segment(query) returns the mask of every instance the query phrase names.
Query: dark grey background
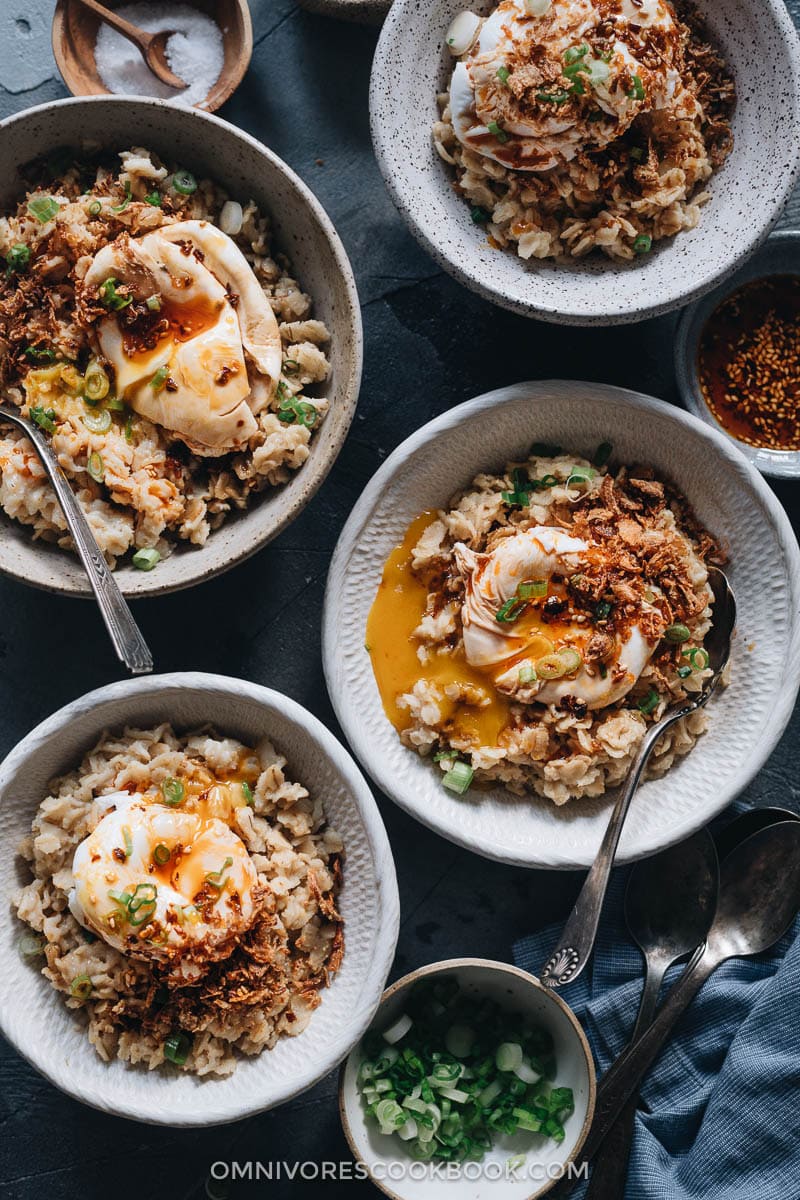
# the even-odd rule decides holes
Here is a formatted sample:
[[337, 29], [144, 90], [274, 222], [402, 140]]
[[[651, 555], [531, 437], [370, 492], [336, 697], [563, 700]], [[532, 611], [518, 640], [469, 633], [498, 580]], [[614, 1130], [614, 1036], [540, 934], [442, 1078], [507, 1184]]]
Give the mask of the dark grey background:
[[[134, 610], [162, 671], [202, 669], [264, 682], [298, 699], [338, 733], [324, 684], [320, 656], [320, 617], [327, 568], [338, 534], [357, 497], [384, 457], [411, 432], [442, 411], [485, 390], [524, 379], [567, 376], [624, 385], [677, 403], [672, 363], [673, 316], [615, 329], [581, 330], [535, 323], [488, 305], [438, 270], [408, 234], [388, 198], [372, 156], [367, 113], [368, 75], [377, 32], [306, 14], [288, 0], [251, 0], [255, 34], [253, 63], [240, 89], [220, 114], [267, 143], [306, 180], [327, 208], [344, 242], [356, 273], [365, 323], [365, 368], [359, 408], [348, 441], [326, 484], [301, 516], [274, 544], [226, 576], [189, 592], [138, 604]], [[65, 1200], [108, 1195], [117, 1200], [202, 1198], [212, 1162], [351, 1160], [339, 1126], [334, 1075], [285, 1108], [229, 1126], [192, 1132], [146, 1127], [96, 1113], [61, 1095], [0, 1042], [0, 1196], [5, 1200]], [[566, 914], [581, 879], [575, 874], [533, 873], [484, 861], [439, 839], [378, 796], [397, 862], [403, 914], [394, 976], [435, 959], [467, 954], [510, 959], [512, 940]], [[0, 753], [4, 754], [41, 719], [84, 692], [118, 678], [119, 670], [92, 605], [51, 596], [0, 578]], [[800, 720], [794, 722], [746, 797], [751, 802], [800, 806]], [[67, 94], [58, 77], [20, 93], [7, 58], [0, 77], [0, 117]], [[284, 1197], [297, 1191], [379, 1195], [369, 1184], [233, 1183], [229, 1195]], [[47, 0], [2, 0], [2, 10], [47, 11]], [[799, 527], [798, 488], [776, 489]], [[800, 225], [800, 199], [796, 192], [785, 224]]]

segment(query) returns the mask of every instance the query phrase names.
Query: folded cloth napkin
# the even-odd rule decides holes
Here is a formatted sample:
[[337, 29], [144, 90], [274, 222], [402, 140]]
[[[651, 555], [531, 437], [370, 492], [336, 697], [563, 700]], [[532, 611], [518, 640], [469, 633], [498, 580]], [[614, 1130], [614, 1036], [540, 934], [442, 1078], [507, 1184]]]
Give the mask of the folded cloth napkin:
[[[728, 960], [706, 982], [674, 1030], [671, 1039], [643, 1082], [624, 1200], [800, 1200], [800, 937], [800, 920], [791, 930], [771, 951], [753, 958]], [[580, 1020], [593, 1050], [599, 1078], [626, 1046], [633, 1029], [642, 988], [644, 959], [628, 933], [624, 918], [624, 895], [630, 868], [614, 872], [606, 900], [593, 960], [578, 978], [559, 992]], [[560, 924], [514, 943], [516, 965], [536, 975], [558, 941]], [[681, 963], [669, 971], [662, 996], [684, 967]], [[572, 1193], [577, 1200], [585, 1195], [586, 1183]]]

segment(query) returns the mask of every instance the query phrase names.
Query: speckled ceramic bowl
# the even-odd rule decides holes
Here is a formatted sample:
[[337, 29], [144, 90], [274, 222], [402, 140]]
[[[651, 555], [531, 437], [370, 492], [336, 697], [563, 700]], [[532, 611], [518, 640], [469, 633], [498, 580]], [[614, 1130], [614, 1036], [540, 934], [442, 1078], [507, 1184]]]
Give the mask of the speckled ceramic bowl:
[[793, 275], [800, 276], [800, 232], [788, 231], [772, 234], [760, 250], [726, 283], [686, 309], [682, 315], [675, 337], [675, 365], [678, 384], [684, 401], [690, 410], [731, 439], [750, 462], [765, 475], [777, 478], [800, 478], [800, 451], [784, 451], [758, 447], [743, 442], [729, 434], [718, 422], [706, 403], [699, 381], [697, 363], [699, 344], [705, 324], [718, 305], [743, 284], [770, 276]]
[[[306, 185], [270, 149], [215, 116], [153, 100], [112, 97], [91, 97], [60, 101], [26, 110], [0, 124], [0, 159], [4, 167], [0, 184], [0, 212], [16, 200], [23, 187], [18, 171], [24, 163], [55, 148], [88, 141], [117, 150], [136, 145], [149, 147], [168, 158], [178, 158], [196, 174], [206, 174], [222, 183], [235, 197], [252, 198], [268, 213], [273, 225], [276, 248], [285, 253], [314, 304], [313, 315], [325, 321], [331, 333], [331, 375], [324, 388], [331, 409], [312, 441], [310, 457], [283, 487], [265, 489], [243, 512], [233, 515], [200, 547], [180, 546], [152, 572], [142, 572], [126, 564], [115, 573], [123, 594], [134, 597], [163, 594], [204, 581], [245, 559], [282, 531], [296, 517], [325, 479], [344, 441], [356, 407], [361, 374], [362, 332], [357, 290], [347, 255], [327, 214]], [[32, 538], [31, 530], [0, 513], [0, 570], [18, 580], [56, 592], [87, 596], [92, 595], [77, 559], [69, 553]]]
[[[281, 1103], [307, 1089], [340, 1062], [364, 1033], [379, 1003], [394, 954], [399, 922], [399, 900], [390, 846], [373, 797], [355, 762], [318, 719], [292, 700], [272, 690], [241, 680], [199, 673], [166, 675], [114, 684], [87, 694], [40, 723], [8, 756], [0, 769], [0, 996], [0, 1029], [17, 1051], [56, 1086], [87, 1105], [124, 1117], [169, 1126], [204, 1126], [237, 1120]], [[105, 1064], [89, 1043], [82, 1014], [66, 1009], [62, 998], [36, 968], [19, 954], [18, 941], [26, 929], [11, 909], [12, 894], [31, 877], [17, 851], [52, 778], [76, 766], [106, 728], [153, 726], [168, 719], [180, 732], [208, 724], [252, 744], [267, 736], [287, 758], [291, 775], [323, 800], [329, 823], [341, 833], [345, 846], [344, 883], [337, 902], [345, 921], [345, 951], [342, 965], [302, 1035], [281, 1039], [272, 1050], [241, 1060], [233, 1074], [223, 1078], [200, 1078], [167, 1067], [150, 1071], [116, 1060]]]
[[[651, 254], [628, 264], [615, 264], [597, 255], [565, 264], [521, 259], [512, 251], [494, 250], [471, 220], [468, 204], [453, 191], [451, 174], [434, 149], [430, 130], [438, 115], [436, 95], [445, 88], [453, 63], [444, 41], [451, 18], [465, 6], [464, 0], [396, 0], [385, 22], [375, 56], [370, 93], [372, 132], [378, 162], [395, 203], [416, 237], [443, 268], [484, 297], [519, 313], [560, 323], [594, 325], [632, 322], [663, 313], [703, 294], [732, 272], [760, 244], [778, 218], [800, 166], [800, 42], [782, 0], [701, 0], [698, 6], [734, 74], [739, 97], [733, 121], [735, 147], [725, 164], [708, 183], [713, 198], [705, 207], [698, 227], [657, 245]], [[473, 9], [485, 14], [493, 8], [492, 0], [481, 0]]]
[[613, 462], [650, 464], [680, 488], [703, 524], [720, 539], [730, 555], [727, 570], [737, 597], [738, 624], [731, 651], [731, 683], [708, 704], [708, 728], [692, 750], [661, 777], [645, 780], [634, 796], [621, 838], [618, 862], [642, 858], [693, 833], [731, 802], [764, 764], [789, 721], [800, 684], [800, 551], [786, 513], [765, 482], [728, 438], [684, 411], [653, 398], [608, 385], [558, 380], [520, 383], [479, 396], [446, 412], [417, 431], [392, 453], [365, 488], [340, 536], [329, 572], [323, 620], [323, 658], [329, 693], [341, 726], [353, 750], [379, 787], [415, 818], [452, 841], [487, 857], [521, 866], [576, 869], [590, 866], [598, 852], [615, 792], [558, 805], [536, 796], [515, 796], [500, 784], [471, 789], [463, 798], [443, 788], [439, 768], [403, 744], [384, 711], [365, 643], [366, 623], [388, 556], [420, 513], [441, 508], [477, 475], [523, 459], [533, 442], [554, 443], [589, 455], [606, 439], [613, 443]]

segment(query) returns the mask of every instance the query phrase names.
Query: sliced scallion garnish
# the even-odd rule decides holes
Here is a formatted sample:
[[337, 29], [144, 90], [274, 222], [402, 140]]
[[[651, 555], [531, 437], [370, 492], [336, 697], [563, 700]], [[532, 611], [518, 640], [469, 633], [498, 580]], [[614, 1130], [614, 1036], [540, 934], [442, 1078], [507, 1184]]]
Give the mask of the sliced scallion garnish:
[[660, 698], [658, 693], [655, 689], [651, 688], [647, 695], [638, 705], [639, 711], [644, 715], [650, 715], [658, 706]]
[[443, 776], [442, 783], [444, 787], [458, 794], [464, 794], [469, 788], [472, 782], [474, 774], [473, 768], [465, 762], [455, 761], [447, 773]]
[[52, 434], [56, 429], [56, 423], [57, 417], [55, 411], [51, 408], [45, 409], [42, 405], [37, 405], [30, 408], [29, 413], [31, 420], [40, 428]]
[[184, 1032], [176, 1031], [168, 1035], [164, 1042], [164, 1057], [169, 1061], [178, 1066], [183, 1066], [187, 1060], [192, 1044], [190, 1039]]
[[161, 559], [161, 554], [155, 547], [145, 547], [137, 550], [132, 556], [131, 562], [133, 566], [140, 570], [148, 571], [153, 569]]
[[156, 864], [160, 866], [166, 865], [169, 861], [171, 857], [171, 852], [168, 846], [163, 843], [158, 843], [153, 850], [153, 859]]
[[88, 1000], [92, 993], [93, 987], [91, 978], [86, 974], [82, 974], [75, 977], [70, 984], [70, 994], [74, 997], [82, 1001]]
[[164, 802], [171, 807], [177, 807], [183, 802], [185, 795], [185, 788], [183, 782], [172, 777], [169, 777], [161, 783], [161, 791]]
[[666, 628], [663, 636], [669, 641], [676, 644], [687, 642], [691, 635], [689, 628], [685, 625], [681, 623], [675, 623]]
[[173, 189], [181, 195], [192, 195], [197, 189], [197, 182], [193, 174], [183, 168], [174, 173], [172, 181]]
[[111, 414], [104, 408], [96, 412], [91, 411], [83, 415], [82, 420], [87, 429], [96, 434], [102, 434], [106, 432], [111, 428], [112, 421]]
[[40, 196], [29, 200], [27, 204], [27, 210], [40, 224], [45, 224], [54, 218], [60, 210], [60, 204], [52, 197], [44, 197]]
[[105, 469], [104, 465], [104, 461], [100, 453], [95, 451], [89, 454], [87, 461], [87, 472], [94, 481], [98, 483], [104, 482]]

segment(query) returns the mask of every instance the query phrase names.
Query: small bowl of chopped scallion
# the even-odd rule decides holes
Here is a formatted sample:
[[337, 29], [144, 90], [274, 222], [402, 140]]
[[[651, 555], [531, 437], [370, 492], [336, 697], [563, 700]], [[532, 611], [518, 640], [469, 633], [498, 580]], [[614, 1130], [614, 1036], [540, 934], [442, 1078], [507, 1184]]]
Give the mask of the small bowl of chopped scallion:
[[351, 1148], [378, 1187], [399, 1200], [433, 1200], [446, 1195], [468, 1200], [491, 1193], [492, 1200], [533, 1200], [554, 1185], [577, 1156], [591, 1122], [595, 1098], [595, 1075], [590, 1049], [577, 1019], [560, 997], [526, 973], [507, 964], [480, 959], [452, 959], [408, 974], [387, 990], [368, 1033], [343, 1066], [340, 1078], [340, 1108], [345, 1133]]

